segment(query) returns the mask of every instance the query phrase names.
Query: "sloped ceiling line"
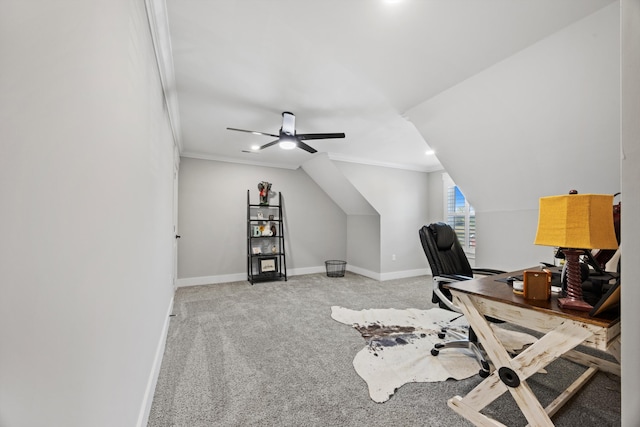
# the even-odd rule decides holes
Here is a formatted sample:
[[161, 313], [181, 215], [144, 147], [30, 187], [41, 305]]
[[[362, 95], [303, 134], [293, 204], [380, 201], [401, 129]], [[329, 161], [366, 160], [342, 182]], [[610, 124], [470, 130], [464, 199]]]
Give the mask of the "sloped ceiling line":
[[378, 213], [365, 198], [333, 163], [326, 154], [313, 156], [314, 158], [302, 164], [302, 168], [327, 194], [347, 215], [378, 215]]

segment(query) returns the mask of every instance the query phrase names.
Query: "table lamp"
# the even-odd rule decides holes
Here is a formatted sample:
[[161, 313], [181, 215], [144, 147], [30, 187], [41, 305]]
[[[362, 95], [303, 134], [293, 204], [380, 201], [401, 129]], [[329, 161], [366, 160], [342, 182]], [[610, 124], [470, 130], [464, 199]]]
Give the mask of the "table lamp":
[[566, 195], [543, 197], [539, 199], [539, 218], [535, 244], [563, 248], [566, 261], [567, 287], [567, 297], [558, 299], [558, 305], [562, 308], [584, 311], [590, 311], [593, 307], [583, 300], [579, 259], [584, 250], [597, 249], [616, 249], [618, 245], [614, 229], [613, 214], [613, 195], [589, 194], [577, 194], [576, 190], [571, 190], [570, 194]]

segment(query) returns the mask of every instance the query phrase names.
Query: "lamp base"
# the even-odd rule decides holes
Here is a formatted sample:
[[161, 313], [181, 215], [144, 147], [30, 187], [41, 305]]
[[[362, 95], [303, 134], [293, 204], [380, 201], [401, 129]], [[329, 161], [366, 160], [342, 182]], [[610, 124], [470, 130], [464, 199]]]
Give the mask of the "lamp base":
[[594, 308], [590, 304], [581, 299], [572, 298], [568, 297], [566, 298], [559, 298], [558, 303], [559, 307], [565, 309], [569, 309], [581, 311], [590, 311]]
[[593, 307], [585, 301], [582, 296], [581, 277], [579, 261], [579, 256], [585, 251], [578, 249], [567, 248], [563, 250], [566, 259], [567, 275], [567, 297], [558, 299], [558, 304], [560, 308], [577, 310], [582, 311], [590, 311]]

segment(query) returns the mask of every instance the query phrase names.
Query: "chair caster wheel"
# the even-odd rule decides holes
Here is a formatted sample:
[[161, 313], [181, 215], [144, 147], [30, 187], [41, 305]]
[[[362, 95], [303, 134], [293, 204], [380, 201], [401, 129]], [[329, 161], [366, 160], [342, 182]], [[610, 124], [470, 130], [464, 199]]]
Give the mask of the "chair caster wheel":
[[438, 356], [439, 352], [440, 351], [434, 348], [431, 350], [431, 354], [434, 356]]
[[444, 339], [446, 335], [444, 335], [446, 334], [441, 332], [439, 333], [438, 334], [438, 338], [440, 339]]
[[479, 372], [479, 376], [482, 378], [487, 378], [490, 374], [490, 372], [481, 369]]

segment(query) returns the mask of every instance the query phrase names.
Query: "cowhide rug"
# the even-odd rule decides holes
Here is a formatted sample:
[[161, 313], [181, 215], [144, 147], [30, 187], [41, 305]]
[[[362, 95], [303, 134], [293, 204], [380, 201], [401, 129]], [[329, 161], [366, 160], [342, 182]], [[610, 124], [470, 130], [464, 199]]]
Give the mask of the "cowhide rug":
[[[404, 310], [392, 309], [372, 309], [356, 311], [334, 305], [331, 309], [331, 317], [338, 322], [352, 326], [361, 333], [366, 342], [366, 346], [356, 354], [353, 363], [356, 372], [367, 383], [371, 399], [379, 403], [385, 402], [404, 384], [414, 382], [431, 382], [444, 381], [450, 378], [460, 380], [479, 374], [479, 365], [470, 351], [458, 349], [454, 350], [445, 350], [438, 356], [432, 356], [430, 352], [435, 343], [451, 340], [449, 336], [442, 339], [438, 338], [438, 332], [444, 327], [455, 330], [466, 336], [469, 326], [463, 316], [458, 313], [437, 308], [427, 310], [409, 309]], [[508, 350], [517, 353], [535, 341], [533, 336], [503, 329], [491, 323], [497, 336]]]

